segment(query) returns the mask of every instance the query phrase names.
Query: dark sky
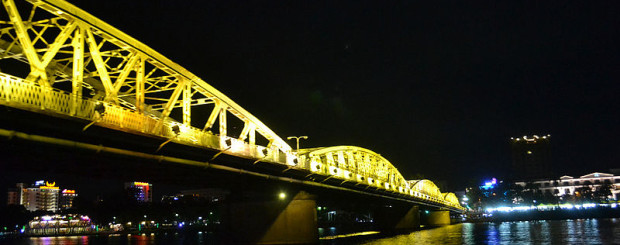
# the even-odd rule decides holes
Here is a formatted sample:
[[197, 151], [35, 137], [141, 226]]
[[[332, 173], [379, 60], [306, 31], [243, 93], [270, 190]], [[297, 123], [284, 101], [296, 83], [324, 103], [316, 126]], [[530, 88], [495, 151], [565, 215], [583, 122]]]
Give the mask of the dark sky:
[[290, 135], [308, 135], [310, 140], [302, 141], [302, 147], [353, 145], [371, 149], [391, 161], [406, 177], [421, 174], [433, 180], [446, 180], [451, 188], [462, 187], [472, 178], [503, 176], [508, 172], [511, 161], [509, 139], [527, 134], [552, 135], [553, 162], [560, 175], [581, 175], [595, 171], [608, 172], [609, 168], [620, 168], [619, 146], [620, 98], [620, 48], [620, 5], [616, 2], [568, 1], [490, 1], [486, 2], [452, 1], [433, 3], [429, 1], [189, 1], [154, 0], [144, 1], [107, 0], [103, 1], [71, 1], [78, 6], [141, 41], [202, 78], [256, 116], [283, 138]]

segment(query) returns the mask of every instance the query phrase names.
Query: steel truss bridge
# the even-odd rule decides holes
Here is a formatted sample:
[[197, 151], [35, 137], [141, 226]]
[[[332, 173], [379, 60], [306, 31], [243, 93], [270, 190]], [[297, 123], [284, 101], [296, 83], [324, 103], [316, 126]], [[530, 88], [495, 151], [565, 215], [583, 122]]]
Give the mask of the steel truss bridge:
[[[95, 125], [134, 134], [161, 138], [169, 142], [211, 150], [241, 158], [283, 165], [290, 169], [307, 172], [309, 176], [320, 176], [350, 182], [409, 200], [457, 212], [463, 212], [457, 197], [452, 193], [442, 193], [433, 182], [426, 180], [406, 180], [392, 163], [380, 155], [370, 150], [353, 146], [341, 146], [294, 150], [272, 130], [239, 105], [195, 75], [137, 40], [84, 11], [62, 0], [2, 0], [4, 11], [0, 12], [0, 99], [2, 105], [58, 117], [82, 119], [91, 122], [85, 128]], [[205, 121], [192, 120], [192, 111], [211, 112]]]

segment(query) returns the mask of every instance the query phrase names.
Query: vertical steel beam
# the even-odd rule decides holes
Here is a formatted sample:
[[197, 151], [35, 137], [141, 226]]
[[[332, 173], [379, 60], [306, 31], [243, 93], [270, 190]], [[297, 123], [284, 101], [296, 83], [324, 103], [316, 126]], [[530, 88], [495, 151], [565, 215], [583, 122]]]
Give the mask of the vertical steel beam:
[[145, 89], [145, 59], [141, 56], [140, 59], [139, 66], [137, 67], [136, 82], [135, 89], [136, 87], [136, 104], [135, 102], [136, 109], [139, 113], [143, 113], [145, 108], [144, 99], [145, 101], [145, 93], [144, 95]]
[[219, 114], [219, 132], [220, 136], [226, 136], [227, 134], [227, 111], [226, 109], [222, 109]]
[[348, 169], [352, 172], [357, 173], [357, 167], [356, 160], [354, 156], [354, 152], [350, 150], [346, 152], [347, 159], [347, 163]]
[[187, 126], [190, 126], [191, 120], [191, 92], [191, 83], [187, 82], [183, 90], [183, 102], [182, 106], [183, 110], [183, 124]]
[[243, 130], [242, 131], [240, 134], [238, 139], [241, 141], [243, 141], [247, 138], [247, 134], [249, 133], [251, 126], [251, 122], [247, 121], [245, 121]]
[[347, 163], [345, 161], [344, 157], [344, 153], [343, 151], [339, 151], [337, 152], [338, 162], [338, 166], [339, 168], [348, 169]]
[[73, 66], [72, 87], [72, 91], [71, 95], [72, 97], [71, 110], [71, 114], [74, 115], [78, 112], [79, 106], [79, 100], [82, 96], [83, 69], [84, 53], [84, 35], [82, 27], [77, 27], [74, 32], [74, 36], [72, 41], [73, 49]]
[[251, 124], [250, 129], [248, 133], [249, 134], [248, 137], [249, 143], [254, 149], [255, 143], [256, 128], [255, 125]]

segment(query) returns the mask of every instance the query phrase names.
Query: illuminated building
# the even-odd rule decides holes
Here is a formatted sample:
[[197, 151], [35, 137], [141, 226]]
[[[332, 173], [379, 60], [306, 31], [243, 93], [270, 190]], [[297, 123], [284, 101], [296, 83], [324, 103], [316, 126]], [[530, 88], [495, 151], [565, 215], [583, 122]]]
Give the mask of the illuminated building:
[[8, 194], [7, 204], [10, 205], [23, 205], [24, 199], [24, 184], [22, 183], [17, 183], [15, 189], [9, 189]]
[[512, 158], [513, 159], [512, 166], [512, 177], [516, 180], [531, 180], [549, 178], [554, 175], [551, 172], [552, 168], [551, 166], [550, 135], [546, 135], [541, 137], [537, 135], [533, 135], [532, 137], [524, 136], [520, 138], [511, 138]]
[[495, 196], [497, 195], [496, 190], [498, 183], [496, 178], [493, 178], [489, 181], [485, 181], [484, 185], [478, 187], [484, 196], [489, 197]]
[[64, 189], [61, 193], [59, 201], [59, 205], [60, 209], [68, 209], [73, 207], [73, 201], [77, 196], [77, 194], [75, 190], [72, 190]]
[[21, 205], [30, 211], [35, 211], [39, 210], [56, 212], [62, 209], [67, 209], [72, 207], [73, 200], [77, 195], [74, 190], [65, 190], [61, 193], [59, 188], [54, 181], [52, 183], [42, 180], [38, 180], [30, 188], [25, 188], [23, 183], [16, 184], [16, 188], [8, 191], [8, 205]]
[[24, 183], [18, 183], [15, 190], [9, 191], [9, 197], [8, 204], [23, 205], [27, 210], [32, 211], [42, 210], [45, 211], [58, 211], [58, 207], [59, 187], [55, 186], [55, 182], [51, 183], [42, 180], [36, 182], [31, 188], [24, 188]]
[[139, 202], [152, 202], [152, 184], [144, 182], [126, 182], [125, 184], [125, 188], [130, 196]]
[[[552, 194], [555, 196], [561, 197], [567, 195], [574, 195], [579, 194], [579, 191], [587, 190], [591, 192], [595, 192], [605, 185], [610, 185], [611, 193], [610, 199], [620, 200], [620, 176], [616, 176], [612, 174], [595, 172], [575, 178], [570, 176], [563, 176], [558, 179], [553, 179], [539, 180], [530, 182], [544, 194]], [[522, 182], [516, 182], [515, 184], [525, 188], [528, 182]]]
[[57, 235], [61, 234], [65, 235], [70, 234], [81, 234], [93, 231], [94, 227], [89, 217], [84, 215], [70, 214], [63, 215], [58, 214], [54, 215], [38, 216], [28, 222], [27, 235]]

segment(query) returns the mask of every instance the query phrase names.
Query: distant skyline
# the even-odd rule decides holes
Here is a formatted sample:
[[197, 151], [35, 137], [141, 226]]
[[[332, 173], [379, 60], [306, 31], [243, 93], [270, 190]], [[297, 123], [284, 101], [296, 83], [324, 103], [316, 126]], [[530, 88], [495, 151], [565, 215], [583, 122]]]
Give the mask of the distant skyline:
[[299, 143], [302, 148], [342, 145], [360, 146], [381, 154], [400, 170], [405, 178], [421, 175], [431, 180], [448, 183], [448, 191], [460, 190], [471, 182], [493, 177], [503, 178], [509, 174], [511, 167], [510, 137], [551, 134], [551, 158], [558, 175], [583, 175], [593, 172], [608, 172], [610, 168], [620, 168], [619, 124], [620, 120], [620, 49], [620, 2], [436, 2], [327, 1], [259, 2], [209, 1], [73, 1], [74, 4], [149, 46], [203, 79], [253, 114], [284, 139], [293, 135], [306, 135], [310, 138]]

